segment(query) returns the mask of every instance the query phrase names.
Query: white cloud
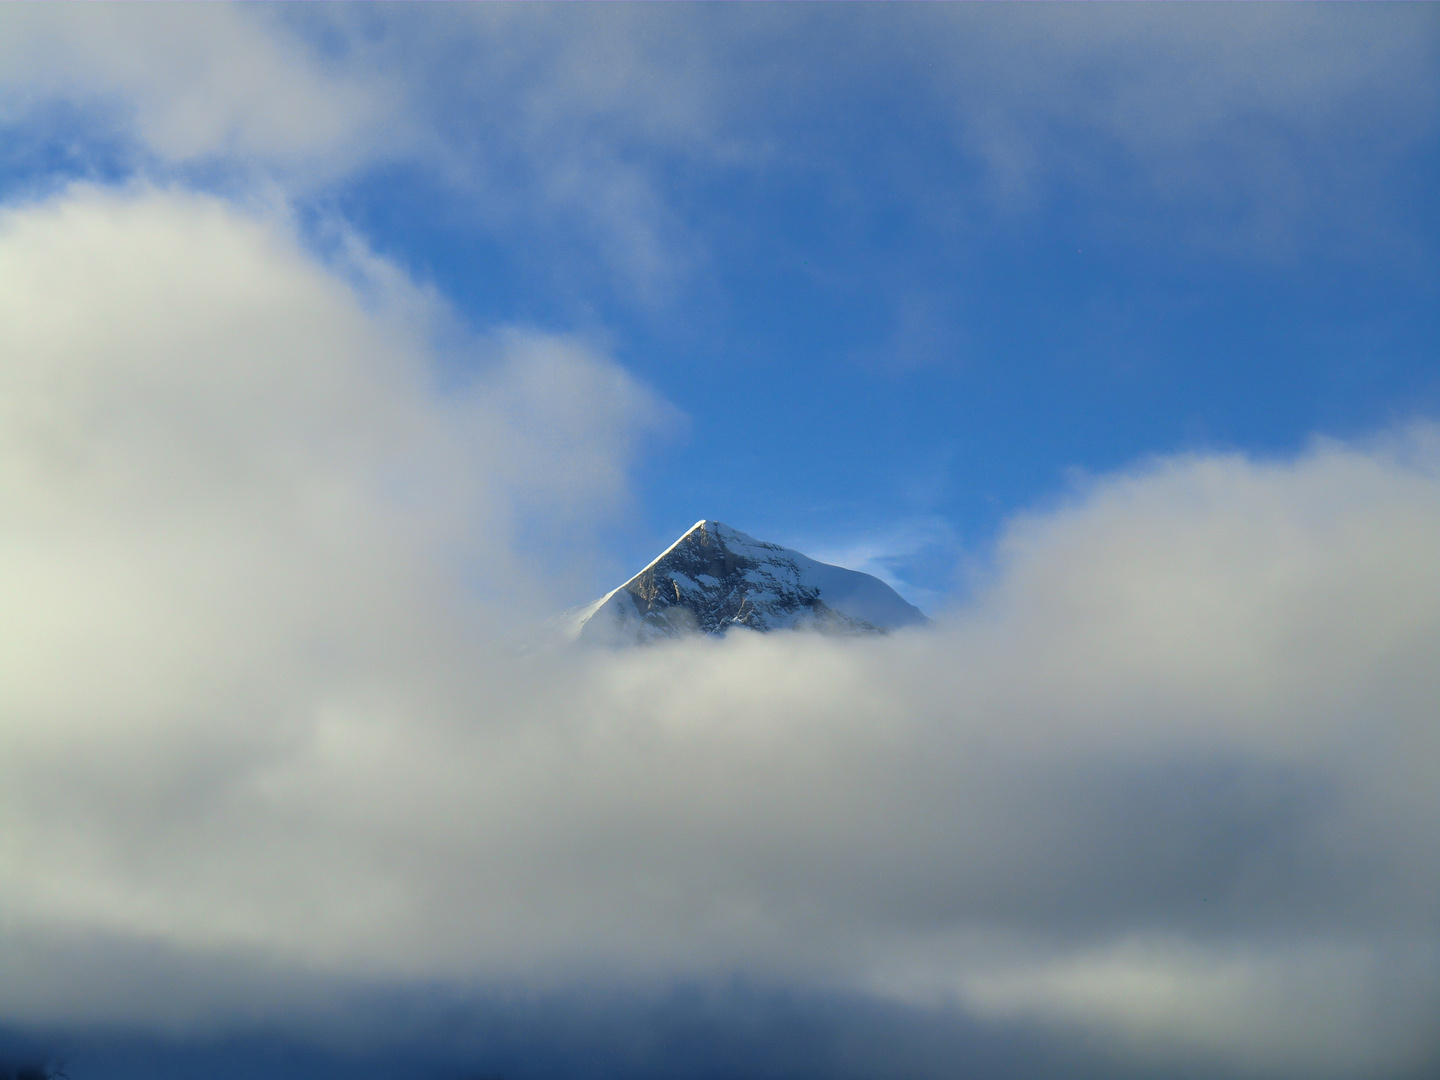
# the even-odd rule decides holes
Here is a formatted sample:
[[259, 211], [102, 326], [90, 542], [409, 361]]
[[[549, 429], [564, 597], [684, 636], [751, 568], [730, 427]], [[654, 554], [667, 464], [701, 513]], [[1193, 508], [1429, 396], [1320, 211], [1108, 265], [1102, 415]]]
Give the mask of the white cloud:
[[[181, 9], [12, 7], [0, 14], [0, 85], [12, 124], [57, 98], [102, 110], [165, 169], [217, 163], [303, 188], [404, 160], [466, 195], [478, 220], [505, 236], [536, 236], [614, 271], [603, 280], [631, 301], [661, 300], [707, 261], [707, 223], [675, 195], [677, 177], [816, 176], [844, 204], [864, 197], [872, 184], [931, 213], [941, 184], [948, 222], [989, 206], [1034, 207], [1057, 191], [1079, 190], [1110, 228], [1180, 230], [1193, 242], [1280, 253], [1305, 246], [1307, 236], [1384, 233], [1388, 173], [1435, 135], [1440, 86], [1433, 60], [1435, 25], [1424, 8], [782, 10], [626, 9], [256, 9], [209, 5]], [[949, 136], [978, 167], [987, 196], [907, 163], [890, 169], [881, 131], [846, 121], [878, 108]]]
[[276, 170], [290, 180], [315, 180], [416, 148], [400, 86], [378, 71], [348, 72], [282, 30], [264, 13], [220, 3], [194, 8], [149, 7], [130, 9], [17, 6], [0, 13], [0, 90], [4, 90], [9, 121], [22, 119], [26, 109], [58, 97], [107, 110], [153, 154], [169, 165], [219, 160]]
[[[509, 556], [517, 529], [543, 537], [625, 509], [624, 459], [641, 433], [673, 412], [613, 365], [577, 342], [513, 332], [470, 344], [471, 385], [444, 395], [436, 389], [434, 339], [462, 340], [437, 301], [368, 256], [332, 270], [305, 252], [284, 219], [181, 193], [141, 190], [124, 194], [82, 188], [45, 203], [8, 210], [0, 224], [0, 328], [5, 564], [12, 613], [2, 635], [15, 667], [7, 693], [49, 711], [58, 679], [81, 712], [104, 703], [126, 722], [159, 722], [204, 683], [269, 700], [283, 672], [327, 654], [343, 666], [396, 643], [390, 628], [415, 627], [458, 579], [492, 597], [529, 596], [524, 560]], [[198, 628], [224, 625], [223, 642]]]
[[[1436, 25], [1422, 9], [1113, 8], [952, 10], [931, 16], [949, 23], [953, 33], [935, 34], [921, 48], [934, 57], [931, 85], [953, 103], [959, 138], [988, 164], [992, 192], [1005, 203], [1031, 204], [1057, 185], [1094, 193], [1108, 189], [1130, 194], [1111, 215], [1111, 228], [1151, 227], [1183, 210], [1182, 230], [1190, 241], [1274, 252], [1306, 246], [1306, 235], [1377, 229], [1386, 215], [1366, 192], [1415, 147], [1434, 138], [1440, 113], [1440, 74], [1435, 65]], [[1159, 201], [1148, 215], [1134, 196]]]
[[223, 1023], [334, 1008], [339, 986], [445, 980], [491, 986], [747, 976], [900, 996], [949, 995], [976, 1010], [1092, 1029], [1150, 1054], [1199, 1053], [1274, 1070], [1310, 1061], [1290, 989], [1330, 972], [1328, 1063], [1351, 1075], [1435, 1059], [1435, 909], [1440, 618], [1440, 436], [1425, 427], [1365, 446], [1322, 443], [1292, 462], [1207, 455], [1157, 461], [1014, 524], [981, 597], [938, 631], [847, 643], [785, 635], [635, 651], [515, 657], [495, 628], [554, 602], [523, 549], [538, 528], [556, 549], [583, 559], [595, 520], [622, 501], [633, 438], [664, 407], [611, 364], [575, 342], [514, 335], [479, 344], [497, 357], [470, 389], [435, 392], [438, 303], [369, 256], [332, 268], [304, 251], [283, 217], [176, 192], [79, 189], [0, 220], [0, 804], [0, 955], [22, 977], [0, 984], [0, 1016], [44, 1022]]
[[1201, 1052], [1238, 1060], [1246, 1071], [1262, 1074], [1282, 1069], [1309, 1076], [1360, 1074], [1404, 1075], [1422, 1072], [1433, 1055], [1433, 1041], [1426, 1031], [1426, 1012], [1437, 995], [1435, 957], [1429, 943], [1404, 942], [1383, 950], [1306, 944], [1272, 951], [1200, 949], [1183, 942], [1141, 939], [1028, 967], [1023, 965], [968, 976], [957, 991], [981, 1013], [997, 1017], [1036, 1014], [1117, 1031], [1135, 1054], [1155, 1065], [1170, 1055]]

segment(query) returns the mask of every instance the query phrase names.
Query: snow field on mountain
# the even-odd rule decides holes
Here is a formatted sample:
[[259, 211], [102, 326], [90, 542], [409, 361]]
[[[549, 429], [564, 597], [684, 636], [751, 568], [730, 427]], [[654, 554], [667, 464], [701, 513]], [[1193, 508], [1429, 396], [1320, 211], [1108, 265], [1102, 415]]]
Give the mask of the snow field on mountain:
[[722, 635], [735, 627], [761, 631], [806, 628], [849, 634], [882, 632], [927, 623], [925, 616], [877, 578], [855, 571], [820, 563], [783, 546], [757, 540], [720, 523], [702, 519], [633, 578], [564, 622], [569, 634], [580, 639], [610, 644], [649, 642], [696, 632]]

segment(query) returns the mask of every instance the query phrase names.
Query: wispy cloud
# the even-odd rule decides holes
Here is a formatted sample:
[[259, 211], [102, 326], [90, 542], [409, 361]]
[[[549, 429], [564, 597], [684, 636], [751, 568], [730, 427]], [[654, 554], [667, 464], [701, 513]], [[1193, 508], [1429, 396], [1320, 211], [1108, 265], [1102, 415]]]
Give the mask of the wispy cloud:
[[[952, 102], [958, 137], [987, 163], [993, 192], [1003, 201], [1029, 205], [1059, 188], [1096, 194], [1108, 187], [1127, 201], [1111, 226], [1134, 228], [1136, 215], [1152, 228], [1163, 215], [1191, 242], [1272, 254], [1306, 247], [1308, 236], [1374, 228], [1385, 215], [1366, 193], [1417, 146], [1433, 146], [1440, 117], [1440, 80], [1434, 64], [1436, 21], [1423, 9], [1278, 10], [1114, 8], [1098, 9], [936, 12], [954, 31], [931, 39], [934, 87]], [[1147, 215], [1135, 200], [1155, 204]]]
[[0, 87], [4, 93], [4, 117], [10, 124], [25, 122], [27, 110], [59, 98], [91, 109], [132, 139], [159, 165], [172, 167], [216, 162], [277, 175], [293, 183], [312, 182], [416, 149], [402, 90], [379, 71], [350, 72], [276, 26], [268, 16], [225, 4], [194, 10], [150, 9], [131, 12], [24, 8], [7, 10], [0, 18]]
[[[6, 11], [0, 66], [7, 122], [23, 125], [30, 110], [60, 98], [100, 112], [106, 137], [123, 130], [159, 169], [225, 165], [303, 188], [403, 160], [456, 189], [487, 227], [580, 245], [633, 301], [652, 303], [704, 265], [713, 237], [695, 211], [709, 186], [782, 174], [815, 178], [840, 201], [898, 199], [945, 229], [974, 215], [1042, 206], [1080, 190], [1109, 227], [1158, 229], [1206, 246], [1280, 253], [1303, 249], [1311, 237], [1384, 233], [1388, 174], [1435, 139], [1440, 96], [1433, 60], [1437, 30], [1425, 7], [1210, 10], [855, 9], [748, 11], [694, 9], [409, 11], [333, 9], [291, 12], [207, 6], [203, 9], [97, 12], [26, 8]], [[931, 166], [888, 154], [888, 131], [862, 121], [839, 128], [816, 121], [832, 108], [879, 100], [951, 149]], [[957, 160], [982, 181], [957, 190]]]
[[924, 589], [911, 581], [911, 571], [918, 564], [942, 564], [952, 569], [960, 559], [960, 539], [948, 522], [936, 514], [903, 519], [849, 541], [837, 543], [834, 537], [817, 537], [810, 541], [796, 540], [796, 546], [818, 560], [862, 571], [881, 578], [914, 603], [928, 611], [934, 611], [945, 602], [946, 596], [938, 591]]

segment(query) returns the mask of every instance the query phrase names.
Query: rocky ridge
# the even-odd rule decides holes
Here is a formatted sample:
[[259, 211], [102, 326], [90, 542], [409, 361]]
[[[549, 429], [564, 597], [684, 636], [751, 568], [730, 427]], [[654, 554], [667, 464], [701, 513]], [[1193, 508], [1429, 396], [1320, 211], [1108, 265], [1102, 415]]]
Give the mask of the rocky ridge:
[[595, 602], [562, 616], [566, 637], [609, 644], [641, 643], [696, 634], [721, 635], [738, 626], [763, 633], [785, 628], [807, 628], [842, 635], [874, 634], [928, 622], [927, 618], [877, 577], [819, 562], [793, 550], [756, 539], [714, 520], [701, 520], [633, 578]]

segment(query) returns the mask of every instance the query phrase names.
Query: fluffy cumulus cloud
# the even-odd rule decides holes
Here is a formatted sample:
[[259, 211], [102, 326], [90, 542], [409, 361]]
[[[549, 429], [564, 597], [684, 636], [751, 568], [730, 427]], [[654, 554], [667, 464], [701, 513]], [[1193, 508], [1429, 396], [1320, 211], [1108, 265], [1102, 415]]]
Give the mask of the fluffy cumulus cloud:
[[[562, 600], [555, 576], [624, 500], [628, 460], [644, 431], [674, 420], [665, 404], [584, 343], [519, 332], [467, 339], [436, 299], [354, 241], [317, 256], [282, 211], [160, 189], [74, 189], [0, 218], [0, 862], [0, 1012], [6, 1023], [193, 1031], [269, 1024], [335, 1033], [353, 993], [580, 994], [595, 1002], [733, 980], [928, 1018], [945, 1053], [871, 1046], [859, 1020], [795, 1069], [947, 1073], [944, 1033], [1021, 1029], [1080, 1044], [1127, 1070], [1207, 1061], [1220, 1074], [1420, 1076], [1440, 1062], [1433, 1018], [1440, 1005], [1440, 789], [1432, 782], [1440, 750], [1440, 434], [1424, 425], [1364, 444], [1319, 443], [1290, 461], [1218, 455], [1159, 459], [1013, 522], [974, 598], [927, 631], [854, 642], [783, 633], [621, 652], [520, 649], [511, 631]], [[457, 386], [440, 378], [458, 348], [483, 358]]]

